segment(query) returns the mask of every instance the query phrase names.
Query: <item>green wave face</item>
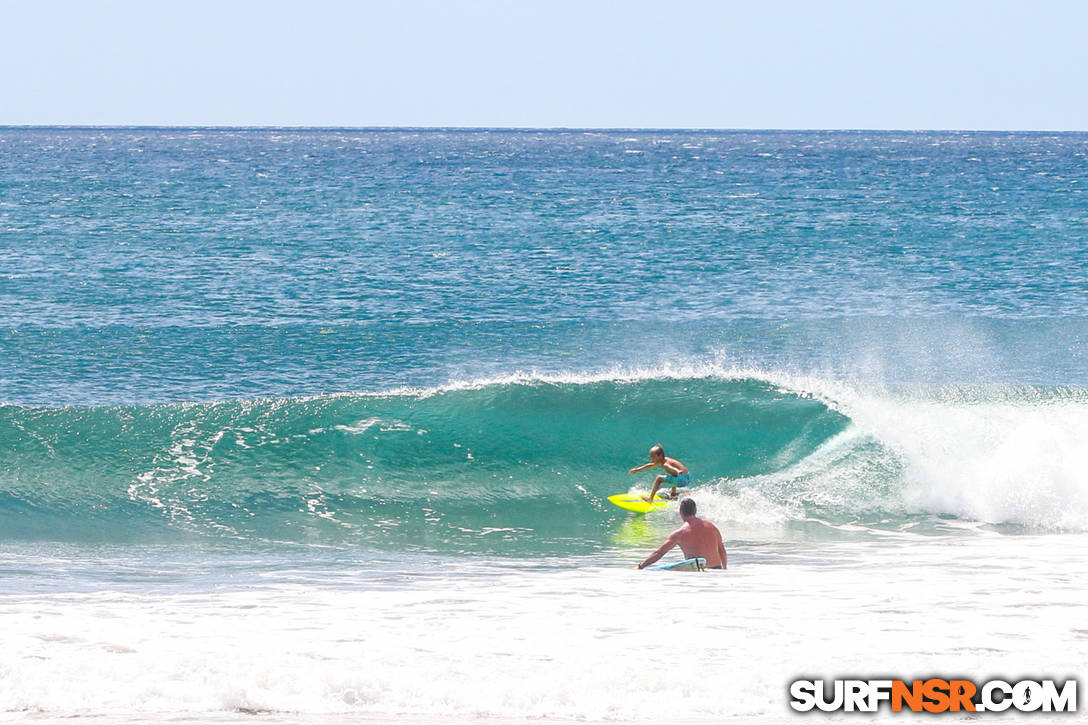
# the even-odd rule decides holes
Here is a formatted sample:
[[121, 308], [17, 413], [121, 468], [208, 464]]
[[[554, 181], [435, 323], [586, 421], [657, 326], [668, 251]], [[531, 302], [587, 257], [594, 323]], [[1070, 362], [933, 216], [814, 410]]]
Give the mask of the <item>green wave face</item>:
[[606, 546], [622, 514], [604, 501], [605, 496], [653, 481], [653, 471], [630, 477], [626, 470], [647, 461], [649, 447], [658, 442], [690, 468], [697, 486], [769, 475], [799, 464], [849, 425], [849, 420], [819, 401], [755, 379], [692, 378], [577, 382], [511, 382], [437, 391], [140, 407], [54, 408], [0, 407], [0, 446], [5, 460], [0, 478], [0, 537], [84, 541], [154, 541], [206, 537], [343, 545], [456, 554], [477, 552], [558, 555]]

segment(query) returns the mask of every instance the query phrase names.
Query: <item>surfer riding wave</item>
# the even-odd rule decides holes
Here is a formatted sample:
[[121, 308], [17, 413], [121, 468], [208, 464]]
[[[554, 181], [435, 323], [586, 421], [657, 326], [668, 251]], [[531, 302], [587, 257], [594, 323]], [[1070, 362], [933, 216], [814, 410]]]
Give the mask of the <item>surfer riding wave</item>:
[[648, 496], [644, 496], [643, 501], [652, 502], [657, 492], [664, 482], [671, 487], [670, 493], [666, 497], [674, 499], [678, 497], [678, 487], [690, 485], [691, 481], [690, 473], [685, 465], [676, 459], [666, 457], [662, 446], [658, 444], [653, 446], [649, 451], [651, 462], [629, 470], [629, 474], [634, 474], [661, 466], [666, 473], [657, 476], [653, 483], [652, 489]]

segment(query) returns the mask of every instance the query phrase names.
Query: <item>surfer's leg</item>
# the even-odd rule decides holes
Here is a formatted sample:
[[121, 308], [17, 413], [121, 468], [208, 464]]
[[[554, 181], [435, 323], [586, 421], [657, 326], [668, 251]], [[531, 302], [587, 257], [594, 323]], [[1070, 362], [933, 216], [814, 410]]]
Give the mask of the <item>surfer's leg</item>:
[[660, 475], [655, 478], [652, 489], [649, 495], [643, 497], [643, 501], [652, 502], [656, 493], [658, 490], [665, 477], [662, 475]]

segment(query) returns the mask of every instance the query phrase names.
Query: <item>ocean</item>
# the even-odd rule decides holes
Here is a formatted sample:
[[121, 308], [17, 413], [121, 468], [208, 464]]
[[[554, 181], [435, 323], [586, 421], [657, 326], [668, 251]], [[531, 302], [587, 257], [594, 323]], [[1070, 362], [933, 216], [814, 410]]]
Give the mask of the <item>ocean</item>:
[[[779, 722], [799, 716], [789, 707], [789, 683], [800, 678], [963, 676], [974, 681], [1080, 677], [1088, 647], [1088, 133], [363, 129], [0, 128], [0, 718], [20, 722], [460, 722]], [[655, 473], [628, 474], [656, 443], [691, 469], [698, 512], [721, 528], [730, 559], [727, 572], [677, 573], [634, 569], [680, 522], [676, 507], [640, 517], [611, 506], [607, 495], [649, 487]]]

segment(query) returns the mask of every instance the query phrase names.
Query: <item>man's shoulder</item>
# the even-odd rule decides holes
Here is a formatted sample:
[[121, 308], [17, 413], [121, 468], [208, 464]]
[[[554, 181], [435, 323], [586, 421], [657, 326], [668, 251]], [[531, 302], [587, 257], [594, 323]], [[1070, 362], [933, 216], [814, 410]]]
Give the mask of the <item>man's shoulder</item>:
[[691, 532], [693, 527], [687, 522], [683, 524], [670, 535], [673, 537], [679, 537]]
[[704, 518], [696, 518], [700, 526], [718, 532], [718, 527], [712, 522]]

